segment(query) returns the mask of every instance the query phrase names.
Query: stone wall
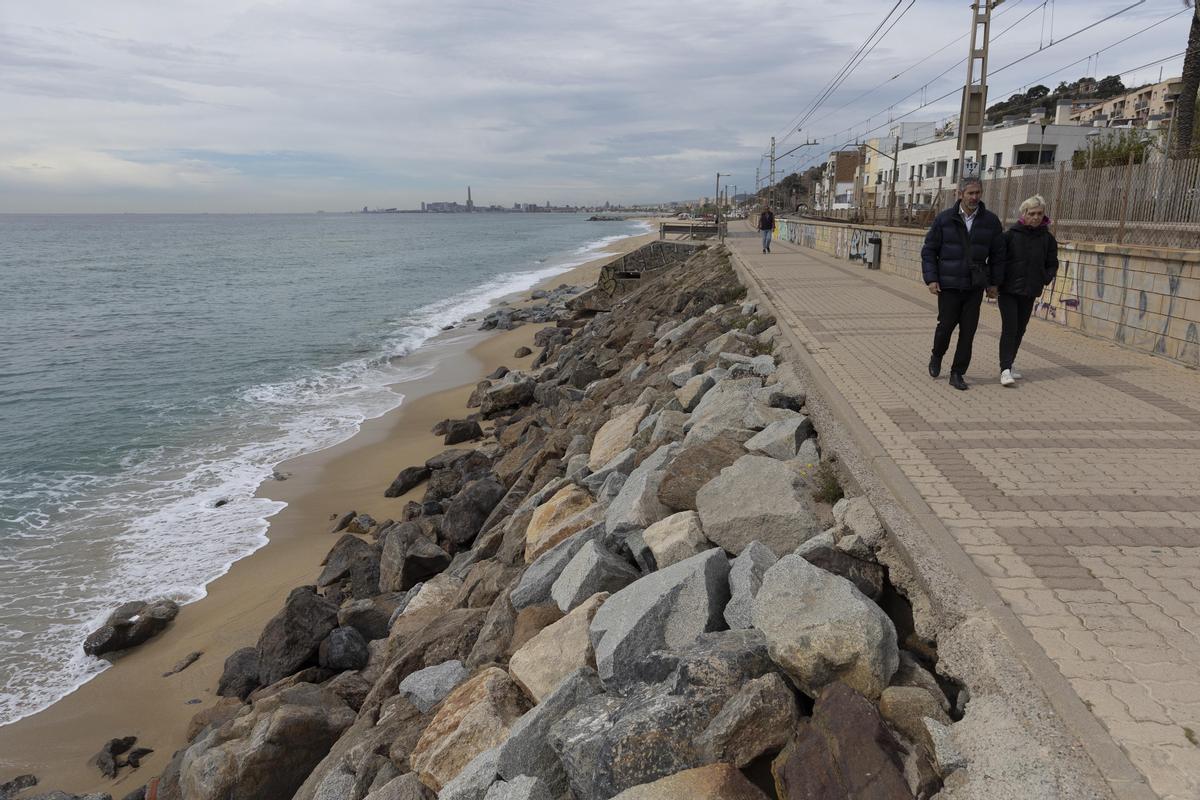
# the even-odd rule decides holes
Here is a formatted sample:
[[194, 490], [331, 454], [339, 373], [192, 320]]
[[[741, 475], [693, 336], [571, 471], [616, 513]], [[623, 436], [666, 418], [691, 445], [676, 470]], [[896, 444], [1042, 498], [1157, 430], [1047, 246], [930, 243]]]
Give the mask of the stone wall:
[[679, 264], [686, 260], [697, 251], [699, 244], [665, 241], [653, 241], [603, 266], [595, 286], [571, 301], [568, 305], [571, 310], [608, 311], [617, 300], [638, 287], [643, 274]]
[[[1034, 315], [1138, 350], [1166, 357], [1193, 367], [1200, 366], [1200, 249], [1171, 249], [1060, 241], [1060, 268], [1057, 281], [1038, 299]], [[778, 238], [865, 265], [868, 239], [877, 236], [882, 240], [881, 270], [921, 282], [920, 252], [924, 234], [921, 230], [865, 226], [805, 219], [781, 219], [778, 224]]]

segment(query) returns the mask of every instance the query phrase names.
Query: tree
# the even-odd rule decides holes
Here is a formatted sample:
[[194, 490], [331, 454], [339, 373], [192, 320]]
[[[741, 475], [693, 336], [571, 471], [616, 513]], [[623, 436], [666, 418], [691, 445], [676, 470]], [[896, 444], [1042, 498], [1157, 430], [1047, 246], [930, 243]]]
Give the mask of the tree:
[[1126, 87], [1121, 80], [1119, 75], [1109, 75], [1099, 81], [1096, 88], [1097, 92], [1100, 97], [1111, 97], [1122, 93], [1126, 91]]
[[1200, 90], [1200, 4], [1190, 0], [1185, 0], [1185, 5], [1192, 5], [1193, 9], [1188, 41], [1182, 72], [1182, 86], [1181, 93], [1176, 102], [1174, 128], [1177, 132], [1173, 149], [1174, 157], [1185, 157], [1190, 156], [1195, 138], [1195, 110], [1197, 94]]
[[1050, 90], [1048, 87], [1039, 84], [1034, 86], [1027, 90], [1026, 97], [1030, 99], [1040, 99], [1045, 97], [1050, 94]]

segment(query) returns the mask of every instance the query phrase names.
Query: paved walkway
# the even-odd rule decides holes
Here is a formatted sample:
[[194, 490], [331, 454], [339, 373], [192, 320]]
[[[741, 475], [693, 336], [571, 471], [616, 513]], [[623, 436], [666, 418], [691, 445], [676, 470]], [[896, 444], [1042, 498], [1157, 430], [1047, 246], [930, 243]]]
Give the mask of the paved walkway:
[[998, 385], [997, 354], [1000, 319], [995, 306], [985, 304], [965, 393], [929, 377], [926, 368], [936, 314], [935, 300], [922, 285], [778, 240], [763, 256], [757, 234], [737, 232], [727, 240], [777, 306], [780, 322], [790, 327], [869, 430], [1091, 710], [1161, 797], [1182, 800], [1200, 799], [1200, 487], [1200, 373], [1034, 319], [1017, 361], [1026, 378], [1015, 389]]

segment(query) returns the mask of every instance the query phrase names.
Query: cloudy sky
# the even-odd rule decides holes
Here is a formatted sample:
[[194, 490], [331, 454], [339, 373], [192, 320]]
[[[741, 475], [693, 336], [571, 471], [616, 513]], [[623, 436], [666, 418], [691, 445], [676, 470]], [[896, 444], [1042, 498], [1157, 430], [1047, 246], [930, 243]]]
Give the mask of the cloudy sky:
[[[0, 212], [305, 211], [417, 205], [424, 200], [463, 200], [469, 183], [477, 203], [649, 202], [709, 195], [718, 169], [733, 184], [750, 188], [771, 135], [781, 137], [780, 154], [812, 136], [829, 148], [955, 88], [961, 68], [921, 87], [964, 57], [969, 16], [966, 0], [901, 0], [895, 27], [834, 93], [805, 119], [805, 110], [895, 4], [895, 0], [681, 2], [542, 0], [390, 0], [170, 0], [45, 0], [0, 4]], [[1122, 72], [1184, 50], [1187, 34], [1186, 13], [1091, 59], [1101, 49], [1183, 9], [1181, 0], [1145, 0], [1112, 20], [1053, 46], [992, 77], [992, 102], [1071, 62], [1043, 83]], [[1005, 0], [992, 33], [1021, 21], [992, 46], [993, 70], [1088, 25], [1137, 0]], [[1125, 74], [1130, 85], [1180, 73], [1181, 57]], [[915, 111], [908, 120], [943, 119], [958, 107], [954, 97]], [[783, 159], [780, 170], [801, 166], [821, 148], [812, 146]]]

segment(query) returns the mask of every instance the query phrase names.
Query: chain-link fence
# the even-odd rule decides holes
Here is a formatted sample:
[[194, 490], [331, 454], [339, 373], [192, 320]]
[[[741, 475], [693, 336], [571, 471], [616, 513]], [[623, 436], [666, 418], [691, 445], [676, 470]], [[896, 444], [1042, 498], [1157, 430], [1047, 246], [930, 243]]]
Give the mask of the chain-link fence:
[[[1065, 161], [1055, 167], [1014, 169], [1003, 176], [986, 176], [983, 181], [983, 201], [1007, 226], [1017, 219], [1019, 206], [1024, 199], [1039, 193], [1046, 201], [1057, 239], [1187, 249], [1200, 249], [1200, 159], [1163, 159], [1150, 163], [1135, 164], [1131, 159], [1127, 164], [1075, 170]], [[955, 187], [948, 182], [938, 189], [897, 186], [894, 199], [884, 185], [879, 187], [879, 206], [815, 213], [819, 216], [869, 224], [909, 227], [926, 227], [937, 212], [952, 205], [956, 197]]]

